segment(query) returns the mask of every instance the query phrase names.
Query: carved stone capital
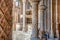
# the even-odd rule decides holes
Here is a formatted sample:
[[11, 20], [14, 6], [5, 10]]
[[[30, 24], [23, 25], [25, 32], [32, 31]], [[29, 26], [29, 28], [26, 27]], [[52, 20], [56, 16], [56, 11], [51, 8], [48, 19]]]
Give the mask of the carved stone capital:
[[41, 1], [39, 0], [30, 0], [28, 1], [32, 4], [33, 3], [37, 3], [37, 4]]
[[47, 7], [44, 5], [40, 5], [39, 8], [41, 10], [45, 10]]

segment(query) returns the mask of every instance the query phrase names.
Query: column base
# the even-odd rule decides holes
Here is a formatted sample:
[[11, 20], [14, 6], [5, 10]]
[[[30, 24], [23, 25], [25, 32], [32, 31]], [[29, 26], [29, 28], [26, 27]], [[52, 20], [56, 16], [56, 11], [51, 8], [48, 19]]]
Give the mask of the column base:
[[31, 40], [41, 40], [38, 38], [31, 38]]

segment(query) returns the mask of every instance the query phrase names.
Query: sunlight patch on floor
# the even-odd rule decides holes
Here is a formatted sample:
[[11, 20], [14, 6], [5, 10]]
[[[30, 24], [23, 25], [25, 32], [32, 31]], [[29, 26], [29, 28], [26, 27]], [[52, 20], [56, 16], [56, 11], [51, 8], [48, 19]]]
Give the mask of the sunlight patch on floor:
[[13, 35], [12, 38], [14, 40], [30, 40], [31, 34], [26, 32], [20, 31], [13, 31], [12, 34]]

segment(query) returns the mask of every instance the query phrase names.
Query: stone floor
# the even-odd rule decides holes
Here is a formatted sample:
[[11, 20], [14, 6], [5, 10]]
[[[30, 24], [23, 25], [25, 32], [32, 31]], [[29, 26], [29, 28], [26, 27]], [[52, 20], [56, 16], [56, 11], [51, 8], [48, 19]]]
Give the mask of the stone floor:
[[47, 39], [50, 40], [58, 40], [58, 38], [53, 38], [55, 39], [52, 38]]
[[[14, 40], [30, 40], [30, 39], [33, 40], [37, 40], [37, 38], [33, 38], [31, 39], [31, 34], [27, 32], [19, 31], [13, 31], [12, 34], [13, 35], [12, 38]], [[58, 40], [58, 38], [53, 39], [51, 38], [46, 39], [48, 40]], [[45, 40], [45, 39], [41, 39], [44, 40]], [[38, 40], [40, 40], [39, 38]]]
[[14, 40], [30, 40], [31, 34], [30, 33], [26, 33], [21, 31], [13, 31], [12, 34], [13, 35], [12, 38]]

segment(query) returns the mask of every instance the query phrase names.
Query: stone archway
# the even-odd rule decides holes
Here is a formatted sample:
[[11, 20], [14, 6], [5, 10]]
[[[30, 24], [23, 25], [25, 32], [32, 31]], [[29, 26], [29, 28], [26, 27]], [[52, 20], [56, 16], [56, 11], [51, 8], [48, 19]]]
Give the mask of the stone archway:
[[10, 0], [0, 0], [0, 40], [12, 40], [12, 5], [13, 7], [12, 2], [14, 1]]

